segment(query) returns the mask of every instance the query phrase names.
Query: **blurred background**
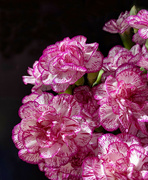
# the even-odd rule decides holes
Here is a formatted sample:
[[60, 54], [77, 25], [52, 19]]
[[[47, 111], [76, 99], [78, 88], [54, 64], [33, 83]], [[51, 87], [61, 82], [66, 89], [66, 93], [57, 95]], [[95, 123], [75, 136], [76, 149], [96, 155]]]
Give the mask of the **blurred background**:
[[0, 180], [43, 180], [47, 179], [44, 175], [44, 173], [39, 171], [38, 166], [36, 165], [27, 164], [18, 158], [18, 151], [12, 141], [11, 136], [13, 127], [21, 121], [18, 115], [18, 110], [21, 105], [21, 101], [24, 96], [30, 94], [32, 85], [24, 85], [22, 81], [22, 76], [27, 74], [27, 68], [32, 66], [35, 60], [38, 60], [41, 55], [43, 50], [49, 45], [62, 40], [66, 37], [71, 37], [78, 35], [83, 35], [87, 37], [87, 43], [98, 42], [101, 51], [106, 57], [109, 50], [115, 45], [122, 44], [118, 34], [111, 34], [103, 31], [102, 28], [105, 23], [111, 19], [117, 19], [120, 13], [130, 9], [134, 4], [141, 8], [148, 9], [148, 2], [145, 0], [130, 1], [130, 0], [72, 0], [41, 0], [43, 1], [35, 0], [0, 0]]

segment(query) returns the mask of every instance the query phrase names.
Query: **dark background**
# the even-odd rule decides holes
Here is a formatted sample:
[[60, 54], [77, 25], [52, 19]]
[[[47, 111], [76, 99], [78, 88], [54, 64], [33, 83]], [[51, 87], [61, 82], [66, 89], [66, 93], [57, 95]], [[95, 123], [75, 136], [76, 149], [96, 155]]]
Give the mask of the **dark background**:
[[0, 180], [42, 180], [47, 179], [42, 171], [40, 172], [37, 165], [28, 164], [19, 159], [17, 155], [18, 151], [13, 143], [11, 139], [11, 133], [14, 126], [20, 122], [20, 119], [18, 115], [18, 110], [21, 105], [21, 101], [24, 96], [30, 94], [31, 85], [24, 85], [22, 81], [22, 76], [27, 74], [28, 65], [30, 68], [36, 59], [37, 61], [41, 55], [43, 50], [49, 45], [61, 40], [66, 37], [71, 37], [78, 35], [83, 35], [87, 37], [87, 43], [98, 42], [101, 51], [106, 57], [110, 48], [117, 44], [121, 44], [118, 34], [110, 34], [102, 30], [104, 23], [113, 18], [117, 19], [117, 18], [121, 12], [127, 10], [129, 11], [134, 3], [142, 8], [148, 8], [148, 3], [144, 0], [135, 1], [125, 0], [53, 0], [55, 1], [47, 0], [42, 0], [41, 2], [37, 0], [6, 0], [8, 1], [0, 0]]

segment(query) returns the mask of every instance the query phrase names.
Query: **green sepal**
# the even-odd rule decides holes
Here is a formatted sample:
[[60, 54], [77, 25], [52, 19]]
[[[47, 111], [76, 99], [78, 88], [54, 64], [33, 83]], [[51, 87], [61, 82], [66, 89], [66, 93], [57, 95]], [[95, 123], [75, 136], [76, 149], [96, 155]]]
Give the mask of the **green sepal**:
[[64, 92], [60, 92], [57, 94], [68, 94], [72, 95], [72, 85], [70, 85]]
[[96, 80], [99, 72], [95, 72], [93, 73], [88, 73], [87, 76], [88, 83], [91, 87], [93, 84]]
[[104, 73], [104, 70], [101, 69], [98, 74], [97, 80], [93, 83], [92, 87], [100, 83], [101, 81], [102, 74]]
[[75, 82], [75, 85], [80, 86], [80, 85], [84, 85], [84, 76], [83, 76]]
[[140, 70], [144, 72], [143, 73], [147, 74], [147, 70], [142, 67], [140, 67]]

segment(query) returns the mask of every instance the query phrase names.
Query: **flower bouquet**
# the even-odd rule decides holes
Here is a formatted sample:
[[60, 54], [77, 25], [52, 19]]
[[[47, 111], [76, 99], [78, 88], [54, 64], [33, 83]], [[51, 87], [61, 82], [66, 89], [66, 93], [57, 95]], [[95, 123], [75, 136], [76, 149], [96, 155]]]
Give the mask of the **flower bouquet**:
[[30, 95], [24, 97], [22, 101], [23, 105], [19, 108], [19, 116], [23, 120], [13, 128], [12, 137], [14, 143], [19, 150], [18, 154], [20, 159], [32, 164], [37, 164], [40, 170], [44, 172], [48, 179], [55, 180], [119, 180], [148, 180], [148, 82], [147, 78], [148, 62], [148, 11], [143, 9], [137, 11], [134, 5], [130, 12], [121, 13], [117, 20], [113, 19], [106, 23], [103, 30], [113, 33], [119, 33], [123, 43], [124, 47], [117, 45], [110, 50], [107, 57], [103, 56], [98, 47], [98, 43], [86, 44], [86, 37], [81, 35], [71, 38], [68, 37], [61, 41], [47, 47], [38, 61], [34, 61], [33, 68], [28, 68], [28, 72], [29, 76], [23, 76], [23, 83], [33, 85]]

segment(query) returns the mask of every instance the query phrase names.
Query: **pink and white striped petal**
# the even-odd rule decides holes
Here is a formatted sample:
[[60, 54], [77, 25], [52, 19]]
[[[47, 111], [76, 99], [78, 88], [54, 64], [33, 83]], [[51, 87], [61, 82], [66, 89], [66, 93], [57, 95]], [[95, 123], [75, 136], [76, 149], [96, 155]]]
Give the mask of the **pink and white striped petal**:
[[100, 118], [100, 123], [104, 128], [105, 129], [108, 131], [113, 131], [117, 129], [118, 129], [119, 125], [119, 121], [118, 117], [119, 119], [118, 115], [114, 114], [112, 108], [112, 107], [105, 103], [104, 104], [100, 106], [99, 112]]
[[35, 153], [31, 154], [33, 153], [28, 153], [27, 149], [21, 149], [18, 154], [20, 159], [22, 159], [22, 160], [27, 162], [28, 163], [33, 164], [37, 164], [42, 161], [42, 159], [39, 154], [40, 153]]
[[147, 28], [143, 28], [138, 30], [139, 35], [144, 39], [148, 39], [148, 26]]
[[40, 155], [41, 157], [46, 159], [47, 158], [51, 158], [55, 156], [60, 150], [62, 146], [60, 143], [56, 143], [54, 144], [50, 147], [40, 148]]
[[102, 180], [106, 180], [106, 175], [105, 177], [103, 166], [97, 157], [90, 157], [86, 159], [83, 163], [83, 170], [82, 174], [83, 180], [98, 180], [96, 179]]

